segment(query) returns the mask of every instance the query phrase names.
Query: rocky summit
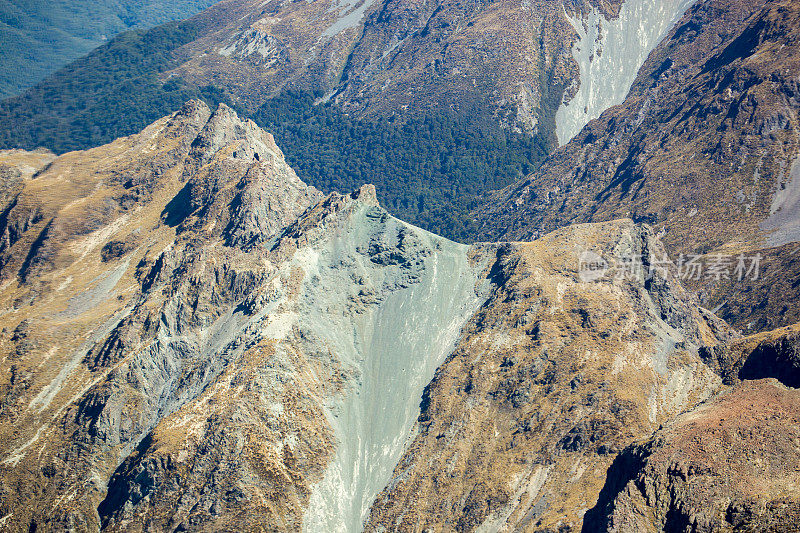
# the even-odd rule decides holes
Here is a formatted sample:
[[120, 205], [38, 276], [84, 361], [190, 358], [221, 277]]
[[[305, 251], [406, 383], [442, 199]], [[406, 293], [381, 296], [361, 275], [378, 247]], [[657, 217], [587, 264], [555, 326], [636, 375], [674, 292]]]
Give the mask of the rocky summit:
[[[638, 531], [688, 523], [703, 531], [725, 524], [791, 524], [800, 501], [788, 482], [798, 465], [793, 429], [796, 376], [783, 362], [797, 363], [796, 333], [787, 329], [744, 339], [682, 287], [674, 267], [649, 268], [664, 247], [651, 227], [625, 219], [570, 226], [529, 241], [459, 245], [393, 218], [377, 201], [373, 187], [326, 195], [304, 184], [287, 165], [272, 136], [223, 105], [214, 111], [194, 100], [135, 135], [95, 149], [56, 156], [46, 152], [0, 152], [2, 187], [6, 192], [0, 224], [0, 376], [0, 522], [7, 531], [576, 531], [581, 530]], [[741, 464], [756, 435], [780, 435], [781, 445], [767, 450], [771, 480], [754, 486], [759, 469]], [[643, 269], [586, 269], [586, 257], [638, 257]], [[715, 462], [700, 465], [708, 449]]]

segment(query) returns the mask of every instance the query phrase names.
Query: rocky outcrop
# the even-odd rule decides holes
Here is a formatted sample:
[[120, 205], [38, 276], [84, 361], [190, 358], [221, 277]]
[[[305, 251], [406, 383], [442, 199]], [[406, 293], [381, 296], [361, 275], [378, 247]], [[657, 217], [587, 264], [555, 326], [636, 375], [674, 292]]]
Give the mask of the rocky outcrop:
[[800, 339], [798, 335], [799, 325], [787, 327], [746, 337], [737, 341], [703, 348], [700, 353], [701, 357], [722, 377], [725, 383], [731, 385], [743, 380], [754, 380], [766, 378], [774, 378], [789, 387], [800, 388]]
[[583, 531], [655, 532], [660, 531], [795, 531], [800, 514], [800, 496], [796, 484], [800, 460], [798, 449], [798, 412], [800, 392], [784, 387], [772, 378], [742, 384], [660, 430], [648, 442], [630, 447], [617, 457], [610, 469], [598, 505], [586, 514]]
[[27, 152], [19, 150], [0, 151], [0, 226], [3, 232], [0, 238], [0, 254], [8, 249], [27, 228], [33, 221], [29, 219], [24, 221], [20, 220], [9, 225], [8, 219], [17, 202], [17, 197], [24, 188], [26, 182], [52, 162], [56, 156], [48, 151]]
[[661, 427], [651, 438], [627, 447], [612, 463], [596, 505], [585, 514], [583, 531], [724, 531], [733, 530], [762, 531], [793, 531], [800, 514], [799, 494], [795, 482], [800, 463], [797, 429], [798, 385], [797, 325], [700, 348], [700, 357], [721, 376], [726, 385], [716, 397]]
[[[123, 509], [100, 503], [120, 500], [117, 477], [107, 498], [107, 482], [122, 460], [164, 442], [151, 434], [161, 421], [203, 392], [247, 346], [232, 333], [247, 325], [244, 299], [258, 297], [250, 291], [274, 269], [265, 259], [255, 261], [239, 250], [274, 235], [322, 196], [298, 181], [270, 136], [223, 107], [212, 114], [205, 105], [192, 101], [179, 112], [156, 123], [137, 135], [91, 151], [64, 155], [25, 184], [7, 218], [5, 231], [34, 212], [41, 214], [7, 250], [4, 265], [4, 326], [14, 330], [11, 340], [14, 357], [5, 359], [1, 432], [8, 441], [2, 464], [3, 515], [18, 529], [45, 527], [95, 530]], [[144, 497], [149, 485], [137, 493]]]

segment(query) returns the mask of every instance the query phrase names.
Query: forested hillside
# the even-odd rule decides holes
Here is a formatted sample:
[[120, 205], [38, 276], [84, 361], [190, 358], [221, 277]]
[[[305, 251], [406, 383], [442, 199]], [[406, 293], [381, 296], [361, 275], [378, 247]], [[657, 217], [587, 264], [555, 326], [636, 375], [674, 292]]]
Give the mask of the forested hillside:
[[59, 68], [88, 52], [120, 32], [130, 29], [152, 27], [169, 21], [185, 19], [219, 0], [146, 0], [142, 1], [126, 0], [53, 0], [45, 2], [38, 0], [0, 0], [0, 41], [3, 47], [3, 61], [0, 65], [0, 98], [14, 95], [35, 84]]
[[[355, 120], [332, 105], [313, 105], [318, 95], [303, 93], [285, 93], [261, 106], [250, 118], [275, 135], [276, 140], [303, 180], [325, 191], [350, 191], [365, 183], [375, 183], [380, 200], [396, 214], [424, 228], [459, 241], [470, 241], [476, 233], [468, 215], [482, 192], [506, 186], [531, 171], [547, 152], [547, 143], [543, 138], [506, 131], [484, 116], [429, 114], [402, 121], [386, 119]], [[127, 32], [65, 68], [20, 96], [0, 102], [0, 148], [28, 148], [45, 147], [59, 153], [101, 145], [121, 136], [132, 134], [157, 118], [174, 111], [191, 98], [201, 98], [214, 108], [220, 101], [236, 107], [231, 98], [214, 86], [197, 87], [176, 76], [165, 80], [158, 76], [175, 64], [175, 50], [195, 37], [198, 31], [193, 22], [170, 23], [153, 29]]]
[[392, 213], [436, 233], [464, 242], [473, 241], [477, 230], [467, 212], [475, 208], [480, 193], [502, 187], [527, 174], [547, 153], [546, 143], [540, 138], [508, 132], [488, 122], [468, 116], [430, 115], [400, 123], [384, 119], [372, 121], [351, 120], [334, 106], [313, 106], [314, 95], [289, 93], [268, 102], [252, 117], [259, 125], [274, 133], [277, 141], [302, 179], [323, 190], [350, 191], [366, 183], [375, 184], [381, 201]]
[[72, 63], [19, 97], [10, 98], [0, 103], [0, 144], [7, 148], [28, 147], [45, 147], [59, 153], [105, 144], [117, 137], [131, 134], [157, 117], [177, 110], [186, 100], [201, 96], [202, 89], [189, 86], [177, 78], [161, 83], [157, 75], [173, 64], [172, 51], [196, 36], [196, 29], [191, 23], [169, 23], [149, 30], [136, 30], [123, 33], [87, 56]]

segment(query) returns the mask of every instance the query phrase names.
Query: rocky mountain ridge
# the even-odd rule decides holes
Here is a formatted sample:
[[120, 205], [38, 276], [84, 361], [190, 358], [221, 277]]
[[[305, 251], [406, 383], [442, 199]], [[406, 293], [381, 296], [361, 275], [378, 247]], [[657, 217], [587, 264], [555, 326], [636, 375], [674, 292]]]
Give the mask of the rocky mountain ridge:
[[[82, 149], [109, 141], [101, 130], [109, 129], [117, 135], [132, 134], [165, 112], [176, 98], [200, 97], [212, 103], [227, 102], [251, 116], [275, 96], [297, 93], [316, 94], [318, 103], [331, 102], [349, 116], [370, 121], [389, 120], [403, 122], [429, 116], [470, 117], [484, 129], [501, 128], [540, 137], [549, 145], [565, 142], [589, 120], [624, 97], [640, 64], [692, 0], [532, 1], [418, 3], [394, 0], [344, 2], [323, 0], [301, 3], [225, 0], [187, 20], [140, 34], [125, 34], [0, 107], [0, 116], [12, 123], [1, 130], [5, 148], [32, 148], [43, 145], [60, 152], [63, 144]], [[88, 114], [101, 132], [83, 132], [78, 147], [60, 131], [83, 121]], [[134, 102], [119, 102], [109, 85], [140, 90], [147, 98]], [[47, 121], [26, 111], [40, 98], [45, 100]], [[133, 115], [121, 124], [97, 101]], [[66, 105], [58, 95], [66, 92], [76, 105]]]
[[[722, 309], [722, 315], [738, 327], [752, 331], [791, 324], [797, 310], [785, 306], [787, 286], [780, 280], [793, 284], [798, 274], [794, 264], [797, 236], [796, 171], [800, 135], [798, 127], [800, 56], [800, 12], [796, 2], [774, 1], [708, 0], [694, 4], [645, 62], [624, 103], [606, 111], [600, 118], [588, 124], [571, 143], [552, 154], [534, 174], [494, 195], [475, 213], [485, 238], [530, 239], [571, 223], [604, 221], [626, 216], [652, 225], [661, 233], [673, 261], [694, 256], [709, 263], [718, 255], [731, 258], [763, 256], [769, 272], [765, 277], [750, 284], [689, 280], [691, 286], [702, 293], [707, 307]], [[773, 294], [772, 287], [785, 289]]]
[[95, 149], [62, 155], [3, 153], [0, 157], [10, 169], [21, 162], [32, 169], [9, 180], [13, 198], [2, 213], [0, 325], [3, 329], [0, 402], [0, 521], [7, 530], [141, 531], [145, 530], [398, 531], [433, 529], [480, 531], [579, 529], [609, 482], [606, 473], [621, 452], [727, 388], [719, 365], [751, 346], [683, 289], [674, 268], [585, 277], [581, 254], [627, 254], [647, 260], [664, 251], [650, 228], [626, 220], [571, 226], [530, 242], [459, 245], [395, 219], [378, 204], [373, 187], [326, 196], [299, 181], [270, 136], [223, 105], [213, 112], [196, 100], [138, 134]]

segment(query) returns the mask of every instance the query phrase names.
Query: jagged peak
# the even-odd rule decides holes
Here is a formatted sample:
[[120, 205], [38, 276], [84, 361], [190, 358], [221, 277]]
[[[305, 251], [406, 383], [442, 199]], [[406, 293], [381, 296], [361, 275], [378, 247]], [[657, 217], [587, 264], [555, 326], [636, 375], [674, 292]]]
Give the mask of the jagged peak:
[[127, 137], [123, 137], [112, 142], [95, 148], [104, 149], [108, 146], [130, 138], [134, 143], [133, 150], [145, 154], [149, 152], [142, 150], [142, 146], [136, 146], [137, 142], [146, 145], [151, 145], [156, 138], [179, 142], [188, 146], [196, 138], [198, 134], [207, 123], [212, 113], [207, 104], [201, 100], [194, 99], [188, 101], [178, 110], [149, 124], [140, 131]]
[[287, 238], [293, 240], [306, 242], [315, 240], [328, 232], [331, 227], [336, 227], [348, 220], [362, 207], [372, 208], [376, 213], [381, 213], [380, 219], [385, 220], [389, 218], [389, 213], [384, 210], [378, 201], [374, 185], [366, 184], [351, 193], [346, 195], [336, 192], [332, 192], [310, 207], [291, 224], [286, 227], [275, 243], [276, 247], [280, 245], [282, 239]]
[[373, 184], [364, 184], [350, 195], [352, 199], [361, 201], [363, 203], [371, 205], [380, 206], [377, 196], [376, 189]]
[[197, 158], [200, 165], [207, 163], [219, 155], [228, 159], [239, 160], [250, 163], [263, 161], [265, 157], [275, 157], [283, 161], [283, 154], [276, 144], [273, 136], [261, 128], [251, 120], [242, 120], [234, 110], [225, 104], [220, 104], [216, 110], [210, 115], [205, 125], [192, 143], [192, 155]]
[[335, 191], [330, 193], [311, 209], [316, 212], [329, 214], [336, 213], [345, 210], [352, 209], [361, 205], [374, 206], [382, 209], [378, 200], [375, 187], [371, 184], [365, 184], [360, 187], [349, 194], [342, 194]]
[[189, 183], [191, 211], [203, 210], [203, 219], [214, 227], [219, 227], [218, 222], [229, 223], [218, 219], [228, 212], [234, 213], [235, 222], [226, 231], [228, 241], [242, 244], [255, 242], [288, 224], [303, 210], [317, 201], [320, 196], [318, 191], [301, 181], [286, 162], [272, 135], [262, 129], [252, 121], [241, 119], [235, 110], [224, 104], [220, 104], [193, 141], [183, 171], [183, 180]]
[[207, 122], [211, 116], [212, 112], [207, 103], [202, 100], [196, 99], [191, 99], [183, 104], [180, 110], [174, 113], [173, 117], [177, 119], [180, 118], [187, 119], [202, 118], [203, 122]]

